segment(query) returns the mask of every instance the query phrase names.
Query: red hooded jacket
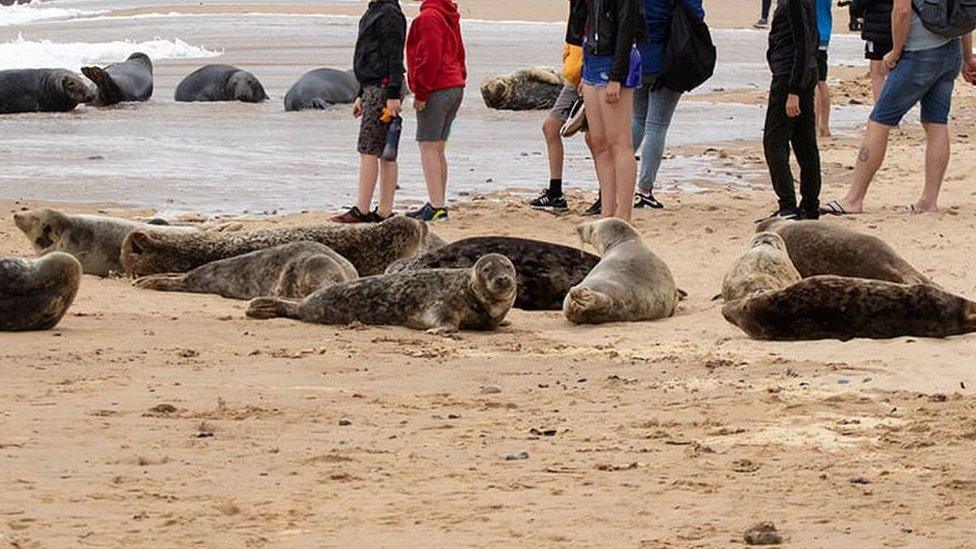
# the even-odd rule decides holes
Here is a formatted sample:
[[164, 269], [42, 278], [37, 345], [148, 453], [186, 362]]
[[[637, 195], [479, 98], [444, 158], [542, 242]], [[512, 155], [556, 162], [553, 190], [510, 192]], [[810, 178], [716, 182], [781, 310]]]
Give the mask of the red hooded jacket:
[[420, 8], [420, 13], [411, 24], [406, 43], [409, 87], [419, 101], [427, 101], [431, 92], [439, 90], [465, 86], [467, 74], [465, 62], [465, 51], [460, 26], [460, 15], [454, 0], [424, 0]]

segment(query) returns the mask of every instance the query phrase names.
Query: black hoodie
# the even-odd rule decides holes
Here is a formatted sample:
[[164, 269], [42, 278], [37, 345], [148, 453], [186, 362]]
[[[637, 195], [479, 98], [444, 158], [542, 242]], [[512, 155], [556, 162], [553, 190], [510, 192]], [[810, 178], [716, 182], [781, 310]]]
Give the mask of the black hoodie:
[[814, 0], [779, 0], [770, 32], [767, 57], [770, 68], [774, 77], [788, 76], [790, 93], [799, 95], [810, 90], [816, 85], [818, 78], [817, 54], [819, 47], [819, 35]]
[[354, 72], [361, 86], [372, 85], [383, 85], [388, 99], [400, 98], [404, 77], [404, 51], [406, 36], [406, 19], [397, 0], [376, 0], [370, 2], [366, 12], [360, 20], [358, 37], [354, 55]]

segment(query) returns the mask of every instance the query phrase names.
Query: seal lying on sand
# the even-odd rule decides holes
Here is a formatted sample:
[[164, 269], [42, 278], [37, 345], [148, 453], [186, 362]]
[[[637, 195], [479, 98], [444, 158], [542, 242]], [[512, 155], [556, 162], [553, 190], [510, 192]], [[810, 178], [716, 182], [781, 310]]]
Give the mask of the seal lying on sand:
[[415, 258], [403, 260], [390, 266], [387, 272], [441, 268], [467, 268], [473, 266], [480, 256], [490, 253], [500, 254], [510, 259], [515, 266], [518, 280], [516, 307], [525, 310], [560, 310], [564, 299], [570, 288], [580, 283], [599, 262], [600, 258], [581, 250], [556, 244], [527, 239], [504, 237], [475, 237], [461, 240]]
[[80, 104], [92, 101], [95, 97], [95, 91], [78, 75], [70, 71], [58, 69], [17, 69], [0, 71], [0, 114], [36, 112], [65, 112], [73, 110]]
[[58, 324], [74, 300], [80, 285], [82, 269], [78, 261], [68, 254], [57, 252], [36, 260], [31, 260], [8, 256], [0, 258], [0, 331], [29, 331], [50, 329]]
[[749, 244], [749, 249], [736, 263], [724, 278], [721, 296], [727, 303], [762, 292], [781, 289], [801, 280], [802, 278], [790, 259], [783, 239], [778, 234], [765, 232], [756, 235]]
[[818, 276], [805, 279], [781, 290], [764, 293], [727, 304], [723, 310], [724, 317], [753, 338], [763, 340], [810, 340], [831, 339], [848, 340], [856, 338], [886, 339], [906, 336], [927, 337], [947, 337], [976, 331], [976, 304], [927, 284], [905, 285], [882, 281], [832, 276]]
[[824, 221], [811, 221], [768, 220], [761, 223], [757, 232], [773, 232], [780, 235], [786, 244], [789, 255], [799, 273], [805, 278], [820, 275], [831, 275], [879, 280], [904, 284], [935, 284], [897, 254], [891, 247], [879, 238], [854, 231], [837, 224]]
[[553, 107], [564, 85], [562, 77], [554, 70], [542, 67], [519, 70], [512, 75], [502, 76], [490, 76], [484, 80], [481, 86], [481, 92], [486, 106], [492, 109], [517, 111], [530, 110], [547, 110]]
[[152, 96], [154, 87], [152, 62], [146, 54], [140, 53], [134, 53], [124, 62], [108, 66], [104, 68], [96, 67], [82, 67], [82, 73], [97, 85], [98, 91], [94, 102], [95, 106], [109, 106], [124, 102], [141, 102], [148, 101]]
[[308, 241], [324, 244], [350, 261], [361, 276], [369, 276], [382, 273], [393, 261], [418, 254], [426, 239], [427, 227], [425, 223], [401, 216], [397, 216], [381, 223], [357, 226], [331, 224], [309, 227], [279, 228], [216, 234], [212, 233], [182, 234], [136, 231], [126, 238], [122, 246], [122, 261], [127, 273], [137, 276], [166, 273], [183, 273], [209, 263], [293, 242]]
[[153, 290], [213, 294], [234, 299], [251, 299], [264, 296], [301, 299], [322, 288], [337, 283], [357, 279], [358, 274], [350, 262], [325, 245], [314, 242], [296, 242], [206, 264], [184, 274], [177, 273], [154, 275], [138, 279], [133, 283], [136, 287]]
[[259, 103], [269, 99], [260, 81], [251, 73], [235, 67], [226, 65], [213, 64], [204, 66], [185, 77], [176, 89], [175, 98], [177, 102], [211, 102], [238, 101], [252, 103]]
[[71, 215], [52, 209], [43, 208], [13, 214], [15, 225], [27, 236], [38, 256], [55, 251], [66, 252], [80, 261], [85, 274], [106, 276], [113, 272], [122, 272], [123, 268], [120, 258], [120, 253], [123, 241], [128, 234], [135, 230], [181, 233], [197, 232], [198, 228], [151, 225], [117, 218], [91, 215]]
[[583, 224], [578, 229], [581, 239], [595, 248], [601, 256], [601, 260], [580, 284], [570, 290], [565, 299], [563, 309], [566, 318], [575, 324], [593, 324], [609, 322], [654, 320], [669, 317], [675, 313], [681, 294], [676, 287], [672, 274], [667, 265], [647, 248], [638, 232], [628, 222], [611, 218]]
[[516, 290], [515, 268], [506, 257], [490, 253], [479, 259], [471, 269], [439, 269], [386, 274], [334, 285], [318, 291], [300, 302], [271, 298], [260, 298], [251, 302], [246, 315], [253, 318], [287, 317], [312, 323], [340, 325], [358, 322], [369, 325], [395, 325], [441, 333], [451, 333], [461, 329], [492, 330], [502, 322], [514, 303]]
[[321, 68], [309, 72], [302, 76], [290, 89], [285, 96], [284, 103], [285, 111], [297, 111], [313, 109], [326, 109], [338, 104], [350, 104], [354, 102], [359, 92], [359, 84], [352, 72], [326, 68]]

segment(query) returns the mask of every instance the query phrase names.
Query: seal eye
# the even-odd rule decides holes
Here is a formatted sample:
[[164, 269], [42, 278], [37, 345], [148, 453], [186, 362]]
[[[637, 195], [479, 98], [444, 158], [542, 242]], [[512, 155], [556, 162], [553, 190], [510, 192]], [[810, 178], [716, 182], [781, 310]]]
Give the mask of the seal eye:
[[37, 237], [35, 240], [35, 244], [38, 248], [43, 249], [49, 248], [54, 245], [54, 241], [51, 237], [53, 230], [50, 225], [45, 225], [41, 236]]

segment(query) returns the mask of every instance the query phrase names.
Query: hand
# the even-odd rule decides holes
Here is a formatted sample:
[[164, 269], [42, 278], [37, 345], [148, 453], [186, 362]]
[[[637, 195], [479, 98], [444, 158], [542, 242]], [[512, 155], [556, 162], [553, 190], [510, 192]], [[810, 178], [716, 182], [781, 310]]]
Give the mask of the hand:
[[353, 109], [352, 111], [354, 118], [358, 118], [362, 116], [362, 99], [357, 97], [353, 105]]
[[888, 71], [895, 69], [902, 55], [902, 51], [893, 50], [885, 55], [883, 61], [884, 65], [890, 70]]
[[419, 112], [424, 111], [427, 105], [427, 101], [423, 101], [415, 99], [413, 103], [414, 105], [415, 111]]
[[386, 108], [391, 117], [395, 117], [400, 116], [401, 112], [401, 100], [397, 99], [389, 99], [386, 103]]
[[800, 100], [798, 95], [794, 94], [789, 94], [787, 99], [786, 108], [786, 113], [789, 118], [794, 118], [799, 117], [801, 113]]
[[605, 89], [604, 96], [605, 102], [609, 104], [614, 104], [618, 102], [620, 98], [621, 86], [620, 82], [610, 81]]
[[976, 85], [976, 58], [970, 58], [965, 61], [963, 66], [962, 73], [964, 79], [971, 84]]

